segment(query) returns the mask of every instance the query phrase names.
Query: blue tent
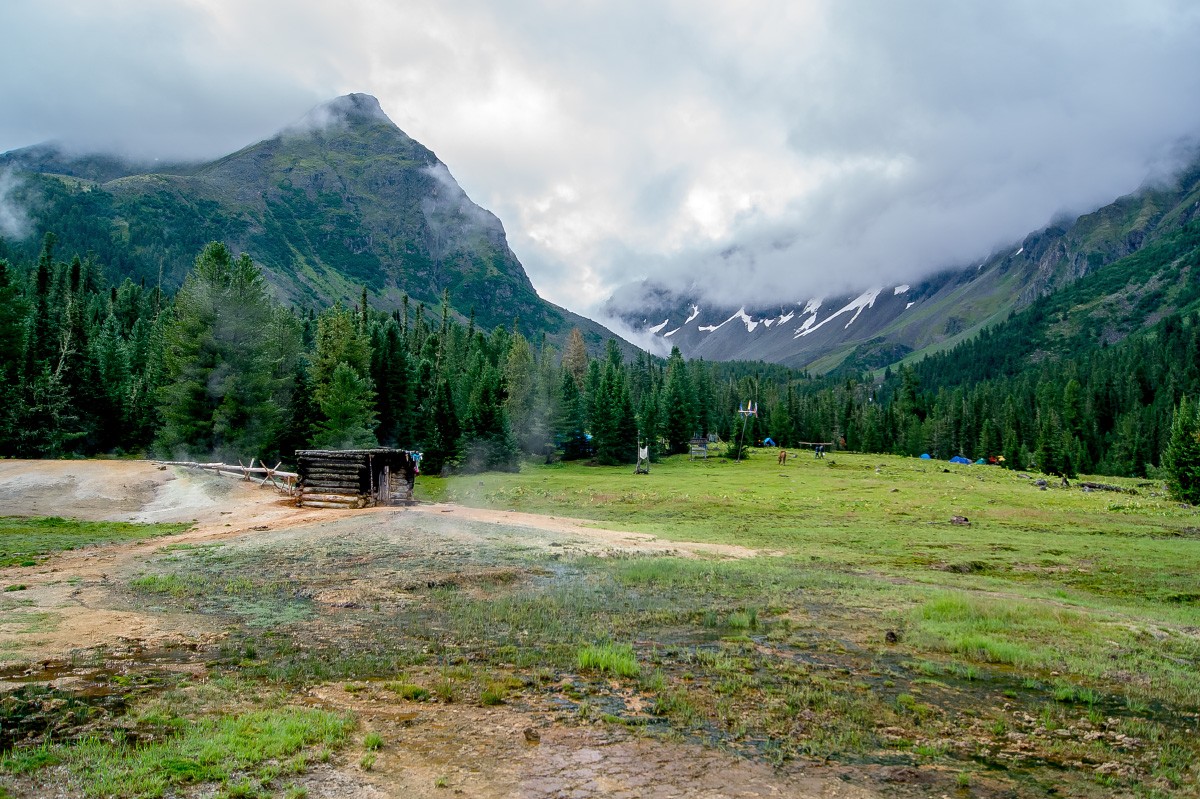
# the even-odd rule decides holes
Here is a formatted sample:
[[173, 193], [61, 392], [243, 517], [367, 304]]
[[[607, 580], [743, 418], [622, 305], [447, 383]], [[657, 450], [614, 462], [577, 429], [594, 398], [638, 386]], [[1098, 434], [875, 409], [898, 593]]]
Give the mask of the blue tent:
[[971, 461], [965, 457], [959, 456], [955, 456], [950, 459], [951, 464], [952, 463], [970, 465]]
[[764, 439], [764, 445], [771, 447], [777, 446], [775, 442], [769, 437]]
[[920, 459], [927, 460], [931, 460], [931, 456], [927, 453], [920, 455]]
[[987, 465], [987, 461], [985, 459], [981, 458], [974, 462], [976, 466], [977, 465]]

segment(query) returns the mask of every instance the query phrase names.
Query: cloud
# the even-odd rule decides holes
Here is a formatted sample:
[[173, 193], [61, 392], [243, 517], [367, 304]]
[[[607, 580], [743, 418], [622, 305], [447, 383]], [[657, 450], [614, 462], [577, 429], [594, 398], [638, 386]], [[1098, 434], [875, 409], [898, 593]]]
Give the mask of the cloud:
[[11, 169], [0, 170], [0, 236], [16, 240], [24, 239], [30, 232], [30, 228], [28, 216], [23, 208], [14, 197], [15, 192], [20, 186], [20, 181], [13, 173]]
[[[804, 0], [786, 4], [611, 0], [556, 3], [532, 0], [350, 0], [335, 7], [316, 0], [194, 0], [173, 4], [136, 0], [96, 6], [59, 0], [11, 0], [0, 12], [3, 29], [24, 31], [0, 55], [0, 150], [53, 138], [159, 157], [219, 155], [266, 136], [325, 99], [351, 91], [374, 93], [399, 127], [438, 153], [473, 200], [503, 219], [511, 244], [543, 296], [580, 312], [594, 311], [617, 287], [647, 278], [736, 302], [810, 296], [882, 282], [909, 282], [945, 266], [968, 263], [1061, 215], [1087, 211], [1168, 172], [1200, 131], [1200, 7], [1188, 0], [1088, 0], [976, 3]], [[54, 57], [46, 57], [47, 37], [53, 31]]]

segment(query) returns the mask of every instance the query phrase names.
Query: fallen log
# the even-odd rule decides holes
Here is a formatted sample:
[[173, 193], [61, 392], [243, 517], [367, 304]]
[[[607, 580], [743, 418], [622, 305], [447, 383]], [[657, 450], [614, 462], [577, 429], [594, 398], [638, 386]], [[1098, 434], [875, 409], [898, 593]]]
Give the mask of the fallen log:
[[307, 507], [333, 509], [359, 509], [361, 505], [324, 501], [319, 501], [301, 500], [301, 507]]
[[1085, 481], [1078, 484], [1083, 489], [1105, 491], [1120, 493], [1126, 493], [1136, 495], [1139, 493], [1134, 489], [1108, 484]]
[[300, 497], [301, 501], [307, 504], [309, 501], [328, 502], [339, 502], [353, 504], [357, 504], [360, 508], [365, 501], [360, 495], [330, 493], [326, 492], [318, 493], [301, 492]]

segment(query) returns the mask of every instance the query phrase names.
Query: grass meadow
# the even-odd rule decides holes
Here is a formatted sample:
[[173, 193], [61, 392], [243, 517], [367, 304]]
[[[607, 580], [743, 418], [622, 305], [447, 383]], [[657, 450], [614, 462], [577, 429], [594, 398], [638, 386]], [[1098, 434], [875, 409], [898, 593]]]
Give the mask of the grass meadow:
[[[551, 706], [558, 724], [603, 726], [625, 735], [694, 742], [774, 765], [833, 763], [880, 781], [881, 768], [920, 774], [930, 792], [958, 796], [1197, 796], [1200, 781], [1200, 511], [1171, 501], [1156, 482], [1102, 479], [1112, 490], [1090, 490], [998, 468], [841, 452], [816, 461], [809, 452], [780, 465], [773, 450], [755, 450], [747, 461], [667, 459], [646, 475], [583, 464], [527, 464], [521, 472], [418, 480], [419, 499], [588, 519], [600, 527], [652, 534], [668, 540], [741, 545], [758, 554], [737, 558], [530, 546], [495, 523], [452, 522], [430, 513], [337, 514], [318, 525], [200, 546], [163, 546], [120, 577], [118, 599], [151, 612], [219, 618], [227, 633], [219, 644], [188, 656], [203, 665], [203, 676], [182, 678], [153, 664], [98, 662], [92, 679], [119, 693], [124, 706], [99, 710], [56, 692], [60, 714], [0, 758], [0, 788], [19, 795], [31, 787], [75, 785], [83, 772], [129, 784], [124, 796], [160, 796], [206, 784], [223, 796], [301, 796], [305, 769], [326, 760], [384, 776], [378, 735], [354, 749], [355, 714], [316, 714], [285, 699], [320, 684], [381, 705], [475, 705], [518, 712]], [[263, 746], [248, 750], [236, 742], [246, 729], [262, 730]], [[0, 710], [37, 705], [28, 688]]]

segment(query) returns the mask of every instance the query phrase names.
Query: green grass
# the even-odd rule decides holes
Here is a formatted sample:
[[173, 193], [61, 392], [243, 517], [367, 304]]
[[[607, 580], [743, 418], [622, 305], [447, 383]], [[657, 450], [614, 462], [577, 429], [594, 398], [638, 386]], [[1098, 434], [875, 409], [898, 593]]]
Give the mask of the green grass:
[[394, 692], [401, 698], [411, 701], [422, 701], [426, 699], [430, 696], [430, 691], [423, 687], [415, 684], [398, 681], [387, 682], [385, 687]]
[[[179, 726], [179, 733], [162, 742], [127, 745], [120, 738], [90, 737], [69, 745], [55, 744], [30, 750], [15, 749], [0, 760], [0, 773], [19, 775], [57, 764], [64, 766], [82, 795], [90, 797], [120, 796], [129, 798], [160, 797], [181, 785], [220, 784], [228, 796], [255, 795], [278, 777], [276, 768], [262, 769], [266, 764], [293, 756], [309, 746], [342, 746], [354, 725], [349, 718], [321, 710], [306, 708], [282, 708], [270, 710], [256, 710], [237, 715], [191, 719]], [[237, 776], [239, 772], [259, 768], [255, 783]]]
[[10, 517], [0, 517], [0, 567], [34, 565], [53, 553], [92, 545], [132, 541], [178, 533], [190, 528], [191, 524], [139, 524], [116, 522], [92, 522], [50, 517]]
[[[757, 549], [735, 558], [704, 552], [675, 556], [621, 553], [582, 554], [574, 546], [547, 547], [512, 527], [462, 522], [465, 545], [449, 553], [428, 543], [438, 516], [330, 518], [306, 536], [230, 540], [215, 548], [165, 548], [140, 564], [127, 586], [170, 610], [222, 615], [231, 630], [218, 652], [204, 654], [209, 671], [284, 690], [325, 682], [379, 702], [428, 701], [523, 705], [547, 698], [585, 721], [598, 719], [775, 763], [797, 757], [934, 765], [945, 776], [937, 791], [954, 792], [957, 773], [979, 774], [976, 756], [995, 779], [1065, 780], [1064, 794], [1095, 783], [1093, 772], [1070, 764], [1121, 762], [1136, 795], [1194, 785], [1200, 753], [1188, 715], [1200, 702], [1195, 670], [1200, 660], [1200, 607], [1187, 597], [1200, 593], [1200, 513], [1155, 495], [1157, 487], [1113, 479], [1138, 495], [1037, 488], [1011, 471], [833, 452], [825, 461], [799, 458], [780, 468], [770, 453], [754, 452], [745, 464], [670, 458], [647, 476], [579, 464], [527, 466], [520, 474], [420, 481], [422, 493], [467, 503], [588, 518], [599, 526]], [[312, 752], [298, 752], [232, 772], [219, 789], [284, 796], [291, 760], [321, 761], [316, 743]], [[1013, 732], [1031, 747], [1027, 762], [989, 761]], [[1128, 750], [1082, 734], [1113, 726], [1144, 743]], [[322, 596], [340, 596], [350, 573], [357, 593], [354, 604], [329, 604]], [[0, 593], [0, 609], [25, 614], [21, 593]], [[349, 766], [375, 767], [366, 737]], [[181, 737], [169, 714], [155, 726]], [[319, 615], [319, 625], [286, 623], [309, 614]], [[47, 749], [67, 764], [70, 746]], [[970, 517], [969, 527], [949, 523], [952, 514]]]
[[586, 671], [590, 670], [622, 677], [636, 677], [641, 671], [631, 645], [603, 643], [582, 647], [577, 654], [577, 663], [580, 669]]

